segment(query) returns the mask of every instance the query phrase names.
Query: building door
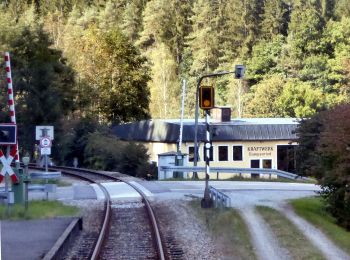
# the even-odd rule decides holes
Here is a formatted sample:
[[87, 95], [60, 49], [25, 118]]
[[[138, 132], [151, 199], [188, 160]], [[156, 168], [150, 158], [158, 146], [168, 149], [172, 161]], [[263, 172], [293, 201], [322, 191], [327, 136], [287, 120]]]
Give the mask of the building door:
[[277, 169], [280, 170], [295, 173], [296, 169], [296, 159], [295, 161], [296, 146], [294, 145], [278, 145], [277, 148]]
[[[258, 160], [254, 159], [256, 160], [251, 160], [250, 164], [250, 168], [260, 168], [260, 160]], [[259, 178], [259, 174], [255, 173], [252, 173], [251, 176], [251, 178]]]

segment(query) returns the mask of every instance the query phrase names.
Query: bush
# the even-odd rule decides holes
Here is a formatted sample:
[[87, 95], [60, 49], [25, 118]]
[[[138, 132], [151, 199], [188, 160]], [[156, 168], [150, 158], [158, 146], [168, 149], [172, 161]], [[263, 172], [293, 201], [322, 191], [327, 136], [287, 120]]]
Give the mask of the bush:
[[62, 121], [62, 128], [65, 134], [60, 142], [54, 145], [54, 148], [60, 151], [56, 154], [59, 154], [60, 158], [55, 158], [59, 164], [63, 164], [69, 166], [73, 166], [73, 162], [74, 158], [78, 158], [79, 167], [85, 167], [84, 162], [85, 160], [84, 155], [84, 151], [87, 144], [90, 134], [97, 132], [107, 132], [106, 128], [99, 125], [97, 121], [91, 118], [87, 117], [88, 118], [82, 118]]
[[302, 122], [298, 130], [299, 141], [298, 156], [298, 168], [309, 175], [315, 176], [322, 188], [321, 194], [326, 200], [328, 209], [341, 225], [350, 231], [350, 115], [350, 105], [340, 105], [330, 110], [322, 112], [310, 119]]
[[65, 131], [65, 135], [62, 142], [57, 144], [61, 158], [56, 158], [59, 163], [72, 166], [74, 158], [78, 158], [78, 167], [82, 167], [100, 170], [113, 171], [118, 171], [125, 174], [141, 177], [148, 177], [147, 174], [155, 176], [153, 168], [148, 162], [149, 158], [148, 152], [145, 146], [131, 142], [126, 142], [119, 140], [114, 136], [109, 134], [109, 127], [100, 124], [92, 118], [81, 118], [81, 119], [64, 122], [63, 127]]
[[148, 162], [150, 156], [147, 154], [147, 150], [143, 145], [130, 142], [126, 142], [116, 139], [118, 138], [97, 132], [89, 135], [87, 144], [84, 151], [84, 159], [85, 157], [84, 165], [89, 168], [110, 171], [116, 171], [133, 176], [146, 177], [150, 170], [150, 166]]

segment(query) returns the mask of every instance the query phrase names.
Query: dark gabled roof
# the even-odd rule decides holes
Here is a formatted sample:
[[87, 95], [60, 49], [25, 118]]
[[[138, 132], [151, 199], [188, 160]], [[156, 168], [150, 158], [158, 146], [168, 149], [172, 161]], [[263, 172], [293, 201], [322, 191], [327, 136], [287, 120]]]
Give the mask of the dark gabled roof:
[[[268, 140], [294, 140], [297, 138], [295, 132], [296, 128], [298, 124], [296, 120], [291, 118], [286, 119], [268, 118], [261, 118], [257, 119], [242, 119], [232, 120], [229, 122], [213, 122], [210, 124], [213, 132], [213, 141]], [[129, 140], [149, 142], [157, 142], [174, 143], [178, 142], [180, 129], [180, 120], [146, 120], [148, 121], [143, 121], [119, 125], [112, 127], [112, 133], [123, 140]], [[194, 120], [185, 120], [183, 127], [183, 142], [192, 142], [194, 139]], [[198, 137], [199, 141], [203, 141], [205, 138], [206, 127], [204, 122], [200, 121], [198, 125]]]

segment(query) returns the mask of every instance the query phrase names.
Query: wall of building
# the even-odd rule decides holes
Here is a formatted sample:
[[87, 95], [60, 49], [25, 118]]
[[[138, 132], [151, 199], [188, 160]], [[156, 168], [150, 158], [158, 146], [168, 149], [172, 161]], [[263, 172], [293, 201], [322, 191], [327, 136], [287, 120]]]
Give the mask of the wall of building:
[[[222, 167], [251, 168], [250, 167], [251, 160], [260, 160], [260, 166], [262, 165], [262, 161], [267, 159], [271, 159], [271, 168], [277, 169], [277, 145], [289, 145], [289, 141], [279, 140], [277, 141], [251, 141], [229, 142], [213, 142], [213, 161], [210, 162], [211, 166]], [[228, 161], [219, 161], [219, 146], [228, 146]], [[233, 160], [233, 146], [242, 146], [242, 160]], [[199, 149], [199, 155], [200, 159], [198, 162], [199, 167], [205, 165], [203, 150], [204, 143], [201, 143]], [[189, 148], [193, 147], [193, 143], [185, 143], [182, 150], [186, 152], [184, 153], [189, 153]]]
[[[269, 140], [267, 141], [248, 141], [226, 142], [213, 142], [213, 160], [209, 162], [211, 167], [221, 167], [244, 168], [269, 168], [276, 169], [278, 168], [277, 153], [277, 147], [281, 145], [290, 145], [290, 140]], [[158, 154], [174, 151], [177, 149], [177, 144], [171, 143], [143, 143], [148, 149], [150, 156], [150, 160], [157, 162], [158, 158]], [[187, 165], [194, 165], [191, 161], [191, 152], [190, 147], [193, 147], [193, 142], [183, 143], [181, 150], [184, 153], [189, 154]], [[235, 175], [231, 173], [211, 173], [211, 179], [224, 179], [231, 178]], [[204, 143], [201, 143], [199, 149], [199, 157], [198, 166], [205, 166], [204, 155], [204, 148], [203, 150]], [[242, 147], [242, 158], [234, 160], [234, 147], [238, 147]], [[219, 153], [220, 147], [227, 147], [227, 158], [220, 158]], [[276, 175], [260, 175], [259, 178], [276, 178]], [[249, 174], [235, 174], [245, 178], [253, 177]], [[204, 178], [205, 174], [203, 173], [198, 173], [199, 178]], [[191, 177], [191, 173], [187, 176]], [[296, 143], [292, 144], [296, 146]]]

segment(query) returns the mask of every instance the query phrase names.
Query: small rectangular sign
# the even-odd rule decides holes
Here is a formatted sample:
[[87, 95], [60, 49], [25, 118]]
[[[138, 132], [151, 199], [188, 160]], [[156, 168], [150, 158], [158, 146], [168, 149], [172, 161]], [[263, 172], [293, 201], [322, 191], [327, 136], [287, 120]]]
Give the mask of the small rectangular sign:
[[51, 147], [46, 147], [44, 148], [40, 148], [40, 151], [41, 155], [50, 155], [51, 153]]
[[36, 126], [36, 140], [38, 141], [43, 138], [46, 137], [51, 138], [49, 139], [54, 140], [54, 127], [52, 126]]
[[17, 142], [17, 125], [13, 124], [0, 124], [0, 145], [7, 145], [16, 144]]

